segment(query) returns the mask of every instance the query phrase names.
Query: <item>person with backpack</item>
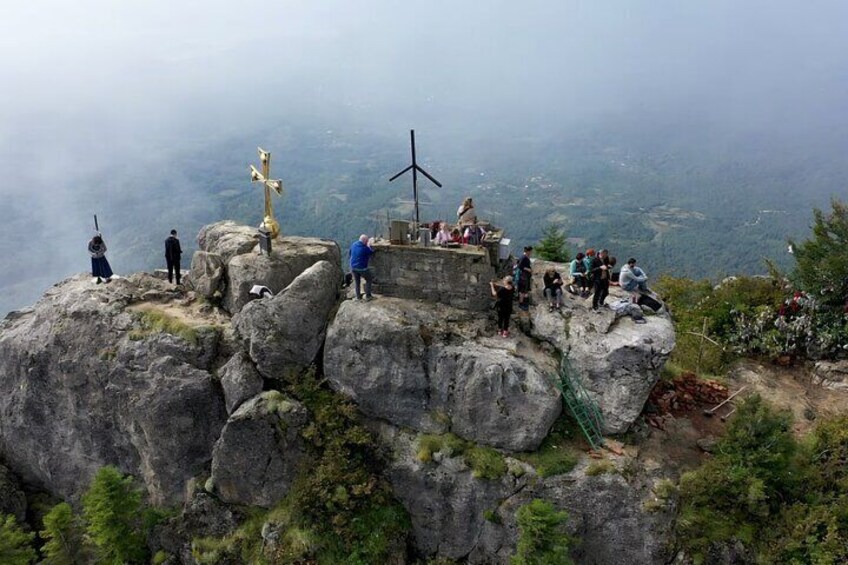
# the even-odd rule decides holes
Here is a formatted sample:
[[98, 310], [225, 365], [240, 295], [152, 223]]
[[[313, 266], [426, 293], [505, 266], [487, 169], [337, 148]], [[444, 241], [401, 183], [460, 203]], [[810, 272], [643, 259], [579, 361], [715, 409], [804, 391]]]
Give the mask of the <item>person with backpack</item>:
[[509, 325], [512, 312], [515, 288], [513, 284], [513, 277], [507, 276], [503, 278], [502, 285], [497, 285], [494, 281], [490, 282], [491, 295], [496, 298], [495, 307], [498, 319], [498, 334], [502, 337], [509, 338]]

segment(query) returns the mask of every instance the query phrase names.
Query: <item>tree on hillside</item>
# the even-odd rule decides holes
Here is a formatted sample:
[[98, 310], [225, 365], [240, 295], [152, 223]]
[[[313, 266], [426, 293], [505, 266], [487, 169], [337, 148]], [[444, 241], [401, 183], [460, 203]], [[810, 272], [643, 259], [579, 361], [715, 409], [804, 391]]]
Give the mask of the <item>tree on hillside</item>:
[[831, 204], [832, 210], [829, 215], [818, 209], [814, 209], [814, 223], [812, 227], [812, 238], [800, 244], [790, 241], [796, 261], [796, 269], [793, 277], [802, 290], [814, 296], [823, 303], [841, 307], [848, 292], [848, 205], [834, 198]]
[[0, 563], [11, 565], [28, 565], [36, 560], [37, 555], [31, 544], [34, 537], [34, 533], [27, 533], [18, 525], [14, 516], [0, 514]]
[[98, 471], [89, 489], [83, 497], [83, 506], [88, 535], [97, 548], [98, 556], [103, 563], [134, 563], [143, 562], [148, 554], [142, 532], [142, 495], [131, 476], [124, 476], [116, 467], [106, 466]]
[[83, 527], [74, 515], [70, 505], [64, 502], [55, 506], [43, 518], [44, 529], [38, 533], [45, 543], [41, 551], [45, 558], [41, 563], [45, 565], [73, 565], [91, 562], [84, 542]]
[[563, 263], [569, 261], [570, 257], [570, 253], [567, 247], [565, 234], [553, 224], [549, 224], [542, 233], [542, 238], [534, 248], [537, 257], [544, 260]]
[[516, 520], [519, 530], [519, 537], [515, 554], [511, 559], [511, 565], [569, 565], [573, 563], [569, 554], [569, 547], [575, 540], [570, 537], [564, 529], [569, 515], [563, 511], [557, 511], [550, 502], [540, 499], [533, 499], [517, 511]]

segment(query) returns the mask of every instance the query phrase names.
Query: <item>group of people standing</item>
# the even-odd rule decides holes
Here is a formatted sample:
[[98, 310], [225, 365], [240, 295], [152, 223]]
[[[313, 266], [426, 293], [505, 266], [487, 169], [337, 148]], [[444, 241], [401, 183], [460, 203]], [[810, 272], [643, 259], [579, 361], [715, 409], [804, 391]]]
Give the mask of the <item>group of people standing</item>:
[[[637, 302], [640, 294], [649, 291], [647, 284], [647, 276], [642, 269], [637, 266], [635, 258], [630, 258], [617, 275], [612, 271], [618, 260], [610, 255], [607, 249], [602, 249], [598, 252], [591, 248], [584, 253], [578, 253], [569, 265], [570, 284], [566, 285], [560, 273], [553, 267], [548, 268], [543, 275], [543, 293], [548, 303], [549, 311], [561, 311], [564, 290], [583, 298], [592, 297], [592, 310], [599, 313], [609, 294], [610, 284], [618, 285], [631, 294], [631, 301]], [[527, 246], [517, 264], [512, 275], [508, 275], [499, 282], [494, 281], [490, 283], [491, 294], [496, 299], [495, 308], [497, 315], [498, 334], [504, 337], [509, 337], [509, 327], [515, 295], [517, 290], [519, 308], [526, 311], [529, 307], [529, 293], [531, 285], [532, 269], [531, 256], [534, 248]]]
[[[114, 275], [106, 256], [107, 247], [101, 233], [97, 231], [88, 244], [88, 251], [91, 258], [91, 265], [92, 275], [96, 280], [96, 284], [110, 283]], [[172, 229], [169, 236], [165, 242], [165, 254], [169, 284], [176, 280], [176, 285], [181, 285], [181, 269], [180, 264], [182, 252], [176, 229]]]

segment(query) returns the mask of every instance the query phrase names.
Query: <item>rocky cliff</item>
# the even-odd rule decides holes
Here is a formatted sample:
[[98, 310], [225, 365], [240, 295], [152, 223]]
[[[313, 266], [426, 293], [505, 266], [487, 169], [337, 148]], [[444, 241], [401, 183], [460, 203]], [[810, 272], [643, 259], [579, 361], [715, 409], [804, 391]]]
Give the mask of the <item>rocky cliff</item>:
[[[636, 419], [675, 340], [669, 318], [661, 313], [640, 326], [609, 311], [593, 314], [582, 299], [567, 299], [561, 313], [537, 306], [516, 318], [520, 330], [507, 340], [495, 335], [491, 314], [422, 300], [380, 297], [371, 304], [342, 299], [340, 249], [332, 242], [307, 238], [278, 238], [272, 256], [257, 255], [253, 229], [222, 221], [201, 230], [186, 292], [144, 273], [98, 286], [82, 274], [55, 285], [34, 307], [10, 314], [0, 325], [0, 460], [27, 485], [76, 502], [99, 467], [110, 464], [140, 478], [154, 504], [185, 504], [185, 524], [198, 521], [199, 507], [227, 513], [227, 504], [274, 507], [309, 466], [311, 454], [304, 443], [313, 416], [299, 400], [286, 395], [279, 384], [316, 365], [330, 387], [355, 403], [384, 454], [383, 475], [412, 519], [411, 556], [463, 559], [476, 563], [506, 563], [517, 539], [514, 510], [534, 498], [545, 498], [571, 513], [570, 528], [584, 540], [574, 555], [585, 563], [660, 563], [666, 560], [667, 515], [646, 512], [642, 505], [650, 496], [650, 481], [636, 472], [589, 476], [585, 457], [568, 473], [543, 478], [524, 455], [540, 448], [564, 408], [553, 382], [562, 356], [568, 356], [605, 415], [608, 433], [624, 432]], [[423, 434], [456, 437], [470, 445], [493, 450], [510, 471], [495, 477], [481, 477], [456, 453], [440, 452], [424, 461], [416, 451]], [[191, 528], [170, 542], [183, 562], [192, 562], [189, 547]], [[275, 296], [255, 300], [247, 293], [254, 284], [269, 286]], [[189, 488], [200, 477], [210, 477], [205, 483], [213, 498]], [[21, 512], [15, 497], [2, 501], [8, 512]], [[627, 465], [623, 458], [609, 454], [615, 468]]]

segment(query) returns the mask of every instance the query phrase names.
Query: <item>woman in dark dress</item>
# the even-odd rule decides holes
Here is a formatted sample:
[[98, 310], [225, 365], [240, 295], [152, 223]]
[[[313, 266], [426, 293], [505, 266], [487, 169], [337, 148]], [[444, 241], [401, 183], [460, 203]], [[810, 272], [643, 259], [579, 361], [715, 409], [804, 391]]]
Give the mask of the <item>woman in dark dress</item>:
[[495, 282], [490, 283], [492, 296], [496, 298], [495, 308], [497, 312], [498, 320], [498, 334], [505, 338], [509, 337], [509, 324], [512, 311], [515, 289], [511, 275], [504, 277], [502, 286], [496, 286]]
[[108, 261], [105, 256], [107, 248], [100, 234], [98, 232], [88, 244], [88, 251], [91, 256], [92, 272], [92, 276], [96, 277], [97, 284], [104, 282], [109, 283], [113, 273]]

